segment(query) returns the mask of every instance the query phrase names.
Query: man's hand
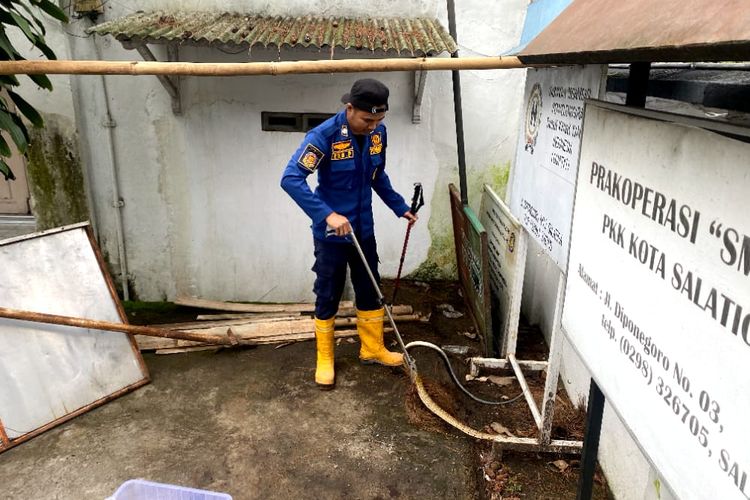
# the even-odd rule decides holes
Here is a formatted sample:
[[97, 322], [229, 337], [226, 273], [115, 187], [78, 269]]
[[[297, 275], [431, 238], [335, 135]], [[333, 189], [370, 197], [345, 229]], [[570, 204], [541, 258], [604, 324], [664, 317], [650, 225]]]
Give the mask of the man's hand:
[[418, 216], [414, 214], [413, 215], [411, 211], [408, 211], [401, 217], [405, 218], [409, 221], [409, 225], [413, 224], [418, 220]]
[[338, 214], [335, 211], [326, 217], [326, 222], [330, 231], [330, 229], [334, 230], [337, 236], [344, 236], [348, 234], [352, 231], [351, 226], [347, 218]]

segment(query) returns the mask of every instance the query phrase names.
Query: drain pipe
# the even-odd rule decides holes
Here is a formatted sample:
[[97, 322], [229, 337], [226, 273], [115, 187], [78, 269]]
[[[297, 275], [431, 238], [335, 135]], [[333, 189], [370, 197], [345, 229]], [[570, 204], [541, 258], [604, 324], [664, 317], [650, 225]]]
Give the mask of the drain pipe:
[[[465, 155], [465, 149], [463, 124], [460, 77], [459, 70], [452, 70], [452, 76], [454, 103], [454, 113], [455, 119], [459, 174], [459, 180], [461, 200], [463, 205], [468, 205], [468, 200], [467, 179]], [[447, 0], [447, 4], [449, 28], [449, 32], [454, 41], [458, 44], [456, 29], [455, 12], [455, 7], [454, 0]], [[451, 58], [459, 58], [458, 49], [451, 54]]]
[[[123, 300], [128, 301], [129, 299], [127, 260], [124, 236], [122, 210], [124, 206], [124, 202], [120, 195], [117, 161], [115, 146], [114, 128], [117, 124], [112, 118], [110, 108], [108, 89], [105, 75], [101, 75], [101, 84], [104, 98], [105, 114], [102, 124], [107, 130], [107, 136], [108, 148], [110, 159], [110, 176], [112, 195], [112, 205], [115, 210], [115, 230], [118, 249], [120, 278], [122, 288]], [[92, 42], [94, 46], [96, 54], [98, 60], [102, 60], [101, 50], [95, 36]]]

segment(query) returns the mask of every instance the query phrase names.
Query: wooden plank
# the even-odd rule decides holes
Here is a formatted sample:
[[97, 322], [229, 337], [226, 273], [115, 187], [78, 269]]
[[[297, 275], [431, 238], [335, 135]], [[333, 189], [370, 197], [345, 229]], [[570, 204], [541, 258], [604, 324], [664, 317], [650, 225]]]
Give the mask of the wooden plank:
[[[309, 332], [262, 337], [252, 340], [258, 345], [286, 343], [290, 343], [302, 341], [315, 340], [315, 335], [313, 331]], [[352, 329], [340, 330], [335, 331], [334, 335], [335, 339], [353, 337], [358, 335], [357, 330]], [[177, 346], [171, 346], [164, 349], [181, 348], [185, 348], [202, 346], [200, 342], [186, 341], [181, 341], [177, 342]], [[394, 329], [387, 327], [383, 329], [385, 333], [392, 333]], [[215, 348], [216, 346], [205, 346]]]
[[[279, 334], [288, 334], [314, 331], [314, 319], [305, 317], [301, 318], [290, 319], [286, 318], [273, 318], [260, 322], [241, 320], [230, 320], [222, 321], [216, 326], [208, 325], [204, 322], [159, 325], [159, 327], [168, 330], [201, 334], [216, 334], [225, 335], [228, 328], [232, 329], [233, 334], [240, 338], [252, 338], [256, 336], [263, 336]], [[411, 314], [413, 315], [404, 315], [394, 316], [394, 320], [400, 322], [406, 322], [427, 321], [423, 316]], [[335, 319], [335, 327], [341, 327], [352, 326], [356, 325], [356, 318], [349, 317]]]
[[163, 349], [177, 347], [178, 343], [177, 339], [163, 338], [139, 335], [135, 335], [135, 340], [140, 351], [148, 350]]
[[[196, 324], [202, 327], [206, 322], [165, 325], [159, 326], [167, 330], [211, 337], [218, 335], [225, 335], [230, 327], [233, 334], [240, 340], [248, 341], [252, 344], [261, 344], [314, 339], [314, 320], [310, 318], [296, 318], [291, 320], [284, 318], [271, 318], [264, 322], [234, 323], [204, 328], [191, 328], [187, 329], [173, 328], [175, 326]], [[198, 339], [192, 340], [180, 340], [169, 338], [151, 337], [136, 335], [135, 338], [140, 350], [156, 350], [198, 346], [206, 344]], [[399, 322], [428, 321], [425, 317], [417, 314], [395, 316], [394, 320]], [[349, 327], [356, 326], [356, 318], [338, 318], [335, 322], [335, 327]], [[345, 332], [352, 332], [356, 335], [356, 330], [336, 330], [336, 337], [347, 336]], [[384, 328], [386, 332], [392, 331], [392, 328]]]
[[[258, 345], [292, 342], [297, 342], [301, 341], [314, 340], [315, 338], [314, 332], [299, 334], [274, 337], [265, 337], [257, 340]], [[354, 337], [358, 335], [357, 330], [339, 330], [334, 332], [334, 336], [336, 339], [343, 338]], [[392, 333], [393, 329], [388, 327], [383, 329], [385, 333]]]
[[191, 352], [202, 351], [210, 350], [215, 351], [222, 347], [213, 345], [211, 346], [199, 346], [183, 347], [164, 349], [159, 349], [155, 351], [155, 354], [160, 355], [174, 354]]
[[[173, 302], [178, 305], [197, 308], [236, 312], [248, 312], [259, 313], [280, 312], [295, 313], [306, 312], [313, 313], [316, 305], [308, 303], [284, 304], [252, 303], [239, 303], [215, 301], [190, 297], [179, 297]], [[349, 301], [341, 302], [341, 307], [353, 307], [353, 303]]]
[[[196, 318], [197, 321], [213, 321], [226, 320], [249, 319], [265, 319], [283, 317], [291, 318], [295, 316], [291, 314], [284, 312], [272, 312], [270, 313], [235, 313], [213, 314], [198, 315]], [[299, 318], [299, 314], [295, 315]]]
[[[414, 314], [413, 306], [408, 305], [395, 305], [391, 307], [391, 315], [399, 315]], [[337, 313], [337, 317], [343, 317], [356, 316], [356, 308], [352, 307], [341, 307]]]
[[260, 317], [250, 316], [242, 318], [211, 321], [197, 321], [149, 325], [157, 328], [169, 330], [194, 330], [205, 329], [215, 327], [223, 327], [226, 332], [226, 327], [254, 323], [272, 323], [278, 321], [291, 321], [303, 319], [309, 319], [309, 316], [291, 315], [287, 313], [282, 313], [282, 315], [274, 317]]
[[[269, 318], [289, 316], [291, 313], [283, 312], [259, 313], [246, 312], [248, 313], [234, 313], [216, 314], [198, 315], [196, 319], [201, 321], [243, 319], [250, 318]], [[336, 317], [345, 317], [356, 316], [356, 308], [348, 305], [348, 302], [344, 302], [337, 312]], [[413, 307], [405, 304], [391, 306], [392, 314], [414, 314]], [[297, 316], [304, 314], [313, 314], [312, 310], [310, 313], [304, 312], [300, 312]]]

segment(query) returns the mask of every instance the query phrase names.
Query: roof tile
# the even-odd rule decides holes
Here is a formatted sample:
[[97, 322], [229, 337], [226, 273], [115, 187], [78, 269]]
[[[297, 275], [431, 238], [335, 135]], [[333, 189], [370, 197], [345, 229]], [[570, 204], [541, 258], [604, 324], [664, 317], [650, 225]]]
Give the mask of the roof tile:
[[272, 17], [230, 12], [184, 12], [155, 11], [151, 12], [139, 12], [95, 26], [88, 31], [102, 35], [109, 34], [122, 41], [143, 41], [147, 43], [175, 43], [215, 46], [228, 45], [252, 47], [258, 46], [282, 48], [300, 47], [325, 48], [340, 48], [344, 50], [369, 50], [408, 56], [429, 56], [456, 50], [456, 45], [443, 26], [436, 19], [418, 18], [354, 18], [302, 16], [294, 17]]

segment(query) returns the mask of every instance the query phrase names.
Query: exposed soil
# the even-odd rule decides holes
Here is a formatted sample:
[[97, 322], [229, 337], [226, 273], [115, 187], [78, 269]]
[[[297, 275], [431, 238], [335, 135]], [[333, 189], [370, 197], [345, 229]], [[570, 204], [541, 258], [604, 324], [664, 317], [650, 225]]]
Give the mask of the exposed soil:
[[[467, 358], [484, 354], [482, 344], [467, 311], [457, 282], [435, 282], [401, 281], [397, 303], [411, 305], [416, 312], [430, 315], [429, 323], [402, 323], [398, 329], [406, 342], [421, 340], [441, 345], [466, 346], [468, 353], [460, 355], [450, 354], [451, 363], [458, 377], [471, 392], [487, 400], [510, 400], [522, 393], [517, 380], [501, 386], [491, 382], [465, 381], [468, 370]], [[476, 442], [474, 446], [474, 457], [477, 476], [476, 497], [492, 499], [560, 499], [575, 498], [580, 470], [580, 456], [494, 451], [491, 444]], [[538, 431], [524, 397], [504, 406], [487, 406], [475, 402], [460, 392], [451, 381], [440, 355], [428, 349], [419, 349], [412, 352], [428, 392], [439, 406], [472, 428], [492, 433], [505, 427], [515, 437], [535, 437]], [[561, 384], [557, 393], [552, 432], [553, 439], [582, 440], [585, 426], [585, 409], [579, 408], [569, 400]], [[443, 422], [422, 405], [414, 388], [403, 374], [404, 408], [408, 421], [417, 428], [445, 435], [447, 439], [459, 438], [461, 434]], [[171, 305], [129, 304], [129, 320], [138, 324], [190, 321], [201, 311]], [[517, 358], [523, 360], [545, 360], [547, 353], [546, 344], [539, 329], [524, 324], [519, 331]], [[539, 408], [545, 380], [543, 372], [526, 371], [525, 376]], [[602, 474], [597, 472], [593, 498], [606, 499], [611, 497]], [[392, 296], [393, 282], [384, 281], [383, 292], [386, 297]], [[494, 375], [508, 377], [514, 375], [511, 371], [497, 371]], [[390, 339], [391, 350], [398, 346], [394, 338]], [[451, 309], [464, 315], [452, 318]]]
[[[454, 282], [401, 282], [397, 302], [412, 305], [416, 311], [431, 315], [429, 324], [408, 323], [398, 327], [406, 341], [422, 340], [441, 345], [457, 345], [469, 347], [466, 355], [449, 355], [452, 365], [461, 382], [477, 396], [490, 400], [508, 400], [522, 393], [517, 381], [503, 387], [490, 382], [464, 381], [469, 369], [466, 358], [484, 354], [482, 345], [462, 298], [458, 284]], [[491, 443], [477, 443], [475, 448], [480, 498], [493, 499], [527, 498], [532, 499], [559, 499], [576, 498], [580, 467], [580, 456], [493, 451]], [[536, 437], [537, 427], [523, 397], [510, 404], [498, 407], [479, 404], [464, 395], [453, 385], [439, 355], [427, 349], [413, 351], [420, 375], [424, 378], [427, 391], [436, 402], [449, 413], [473, 428], [494, 434], [492, 423], [499, 423], [517, 437]], [[586, 412], [571, 402], [561, 383], [558, 387], [552, 430], [552, 439], [583, 440]], [[409, 421], [421, 428], [442, 433], [458, 433], [422, 406], [414, 388], [409, 388], [404, 396]], [[539, 329], [523, 324], [519, 332], [517, 358], [523, 360], [544, 360], [547, 356], [547, 346]], [[527, 371], [525, 377], [539, 408], [541, 405], [546, 373]], [[603, 475], [599, 471], [595, 478], [594, 499], [612, 498]], [[444, 304], [450, 304], [454, 310], [464, 313], [460, 318], [451, 318], [443, 314]], [[386, 281], [384, 285], [385, 297], [391, 297], [393, 283]], [[513, 376], [512, 369], [493, 373], [503, 377]], [[493, 374], [483, 371], [481, 375]]]

